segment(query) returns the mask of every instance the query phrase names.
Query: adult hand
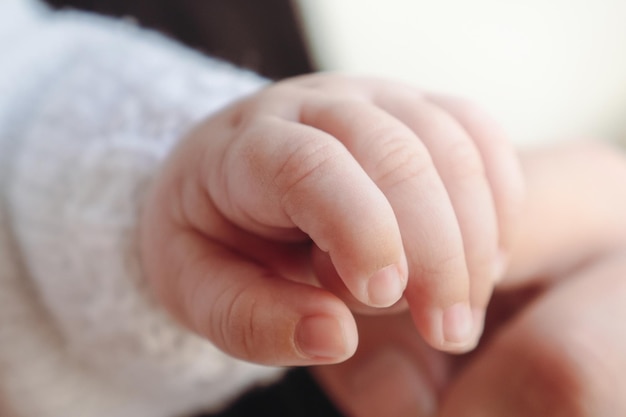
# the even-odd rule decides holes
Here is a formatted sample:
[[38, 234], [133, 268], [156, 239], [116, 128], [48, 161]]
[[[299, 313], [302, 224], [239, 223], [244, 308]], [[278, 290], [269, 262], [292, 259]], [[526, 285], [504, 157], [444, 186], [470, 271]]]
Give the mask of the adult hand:
[[595, 145], [577, 145], [546, 150], [526, 155], [523, 159], [528, 181], [529, 201], [517, 240], [510, 270], [494, 297], [488, 313], [485, 336], [475, 353], [458, 357], [446, 355], [430, 349], [411, 328], [405, 317], [359, 317], [361, 343], [354, 358], [340, 365], [316, 368], [312, 372], [340, 408], [350, 417], [370, 417], [383, 415], [393, 417], [438, 415], [442, 417], [549, 416], [626, 416], [626, 331], [620, 318], [626, 317], [626, 251], [623, 213], [626, 206], [626, 194], [620, 185], [626, 177], [626, 164], [622, 156], [609, 149]]
[[577, 270], [562, 281], [557, 281], [538, 290], [523, 289], [496, 293], [488, 314], [485, 340], [473, 354], [455, 357], [435, 351], [426, 345], [412, 329], [408, 318], [362, 317], [358, 320], [361, 344], [354, 358], [342, 364], [314, 369], [313, 373], [342, 411], [349, 417], [409, 417], [437, 416], [446, 417], [597, 417], [616, 417], [626, 415], [626, 329], [621, 318], [626, 317], [626, 251], [616, 253]]
[[498, 416], [525, 417], [547, 416], [590, 417], [600, 416], [615, 417], [626, 415], [626, 329], [622, 321], [626, 316], [626, 252], [620, 252], [578, 270], [566, 280], [547, 288], [534, 302], [528, 304], [458, 374], [443, 398], [441, 417], [494, 417]]

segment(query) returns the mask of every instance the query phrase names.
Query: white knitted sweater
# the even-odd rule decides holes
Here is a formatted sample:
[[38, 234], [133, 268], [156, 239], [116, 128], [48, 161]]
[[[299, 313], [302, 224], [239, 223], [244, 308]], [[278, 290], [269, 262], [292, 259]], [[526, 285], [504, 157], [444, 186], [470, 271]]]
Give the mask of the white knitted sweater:
[[177, 326], [153, 300], [144, 285], [138, 261], [135, 237], [138, 211], [146, 185], [173, 143], [194, 123], [229, 102], [260, 87], [265, 80], [186, 50], [162, 37], [114, 20], [68, 12], [54, 13], [30, 0], [0, 0], [0, 394], [19, 417], [173, 417], [221, 405], [252, 383], [267, 380], [280, 371], [250, 364], [228, 357], [207, 342]]

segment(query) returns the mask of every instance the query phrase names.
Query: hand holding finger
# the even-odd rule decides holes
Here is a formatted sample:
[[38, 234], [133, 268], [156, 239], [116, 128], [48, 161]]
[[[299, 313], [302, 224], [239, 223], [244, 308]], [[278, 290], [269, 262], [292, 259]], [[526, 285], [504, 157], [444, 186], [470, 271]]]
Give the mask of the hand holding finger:
[[583, 417], [602, 416], [616, 417], [626, 414], [626, 403], [624, 399], [626, 363], [623, 353], [626, 348], [626, 334], [620, 321], [614, 318], [626, 315], [623, 300], [626, 295], [626, 282], [623, 277], [626, 266], [626, 257], [620, 253], [582, 269], [566, 281], [555, 285], [498, 334], [493, 340], [471, 363], [454, 383], [443, 403], [442, 417], [494, 417], [504, 415], [515, 417], [542, 416], [570, 416]]
[[[409, 280], [406, 296], [418, 328], [433, 347], [446, 350], [465, 350], [476, 342], [473, 322], [482, 321], [472, 308], [485, 306], [493, 280], [486, 266], [496, 257], [498, 236], [489, 182], [483, 177], [481, 156], [468, 133], [446, 111], [422, 99], [395, 93], [383, 100], [378, 83], [342, 80], [341, 94], [329, 93], [328, 86], [306, 87], [307, 82], [320, 82], [316, 76], [299, 85], [299, 81], [274, 86], [206, 121], [178, 148], [157, 185], [143, 230], [148, 271], [156, 290], [181, 320], [236, 356], [267, 363], [307, 363], [297, 356], [297, 324], [306, 316], [334, 317], [338, 324], [328, 337], [318, 335], [310, 340], [335, 340], [335, 353], [314, 359], [330, 362], [349, 356], [356, 344], [353, 321], [342, 302], [316, 286], [308, 266], [307, 241], [312, 240], [315, 253], [324, 253], [332, 267], [330, 277], [342, 283], [334, 288], [370, 307], [389, 307], [400, 299]], [[283, 333], [268, 337], [272, 333], [241, 336], [279, 323]], [[458, 158], [447, 159], [446, 149], [458, 149]], [[266, 356], [273, 348], [284, 361]], [[299, 304], [299, 298], [320, 301]], [[211, 307], [200, 307], [205, 299]]]

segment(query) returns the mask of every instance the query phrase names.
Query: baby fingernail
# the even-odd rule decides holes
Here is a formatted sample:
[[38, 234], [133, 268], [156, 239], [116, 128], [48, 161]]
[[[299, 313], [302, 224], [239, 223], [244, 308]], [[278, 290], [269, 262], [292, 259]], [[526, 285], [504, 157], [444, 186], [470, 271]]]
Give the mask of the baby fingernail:
[[404, 285], [399, 268], [395, 265], [390, 265], [379, 270], [371, 276], [368, 282], [367, 287], [368, 304], [375, 307], [387, 307], [392, 305], [398, 301], [402, 296], [404, 289]]
[[444, 343], [455, 345], [462, 345], [469, 342], [474, 332], [473, 314], [468, 303], [466, 302], [460, 302], [449, 307], [444, 310], [441, 318]]
[[339, 321], [335, 317], [319, 315], [320, 316], [311, 316], [302, 318], [298, 324], [295, 333], [295, 342], [297, 347], [303, 355], [309, 358], [334, 360], [342, 358], [348, 354], [347, 347], [347, 342], [344, 330]]

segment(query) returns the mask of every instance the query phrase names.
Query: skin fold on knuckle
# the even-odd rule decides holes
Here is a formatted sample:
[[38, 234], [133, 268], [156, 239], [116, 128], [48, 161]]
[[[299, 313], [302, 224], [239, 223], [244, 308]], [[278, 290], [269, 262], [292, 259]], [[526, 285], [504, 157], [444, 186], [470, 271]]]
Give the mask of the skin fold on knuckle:
[[432, 159], [426, 150], [417, 143], [411, 143], [407, 140], [403, 140], [401, 134], [394, 134], [394, 132], [386, 132], [382, 137], [380, 146], [381, 150], [379, 154], [383, 155], [376, 164], [373, 170], [375, 172], [374, 181], [386, 190], [391, 190], [395, 187], [404, 184], [428, 174], [434, 174], [434, 165]]
[[283, 161], [276, 171], [274, 181], [278, 188], [283, 190], [286, 195], [291, 189], [295, 188], [309, 178], [325, 170], [329, 164], [334, 164], [334, 160], [339, 156], [336, 147], [330, 143], [324, 143], [314, 139], [302, 140], [298, 146], [287, 155], [283, 157]]
[[316, 186], [322, 183], [324, 177], [333, 177], [335, 172], [341, 172], [340, 167], [343, 159], [342, 150], [338, 149], [338, 145], [330, 141], [322, 142], [315, 139], [304, 140], [283, 159], [274, 176], [273, 183], [280, 202], [280, 206], [288, 217], [292, 219], [297, 218], [301, 210], [303, 202], [307, 197], [314, 197], [313, 191]]
[[220, 342], [221, 347], [229, 354], [242, 359], [256, 361], [262, 360], [263, 354], [263, 346], [260, 346], [255, 313], [257, 304], [256, 299], [245, 286], [231, 286], [226, 289], [218, 296], [213, 305], [214, 314], [210, 317], [211, 329], [209, 330]]
[[228, 353], [238, 358], [261, 364], [272, 365], [284, 365], [290, 363], [298, 358], [293, 340], [293, 335], [298, 317], [285, 311], [281, 311], [281, 301], [267, 299], [268, 292], [259, 288], [258, 285], [230, 287], [219, 296], [212, 310], [216, 312], [212, 318], [212, 332], [217, 331], [223, 349]]
[[[307, 192], [314, 190], [315, 182], [310, 180], [320, 179], [319, 175], [331, 165], [334, 158], [340, 151], [332, 141], [313, 132], [270, 118], [260, 118], [257, 122], [240, 135], [232, 145], [224, 163], [226, 174], [220, 176], [227, 179], [227, 189], [230, 196], [229, 206], [237, 216], [272, 227], [293, 227], [293, 223], [290, 219], [289, 209], [297, 209], [307, 196]], [[279, 128], [285, 130], [283, 136], [277, 138], [273, 132]]]

